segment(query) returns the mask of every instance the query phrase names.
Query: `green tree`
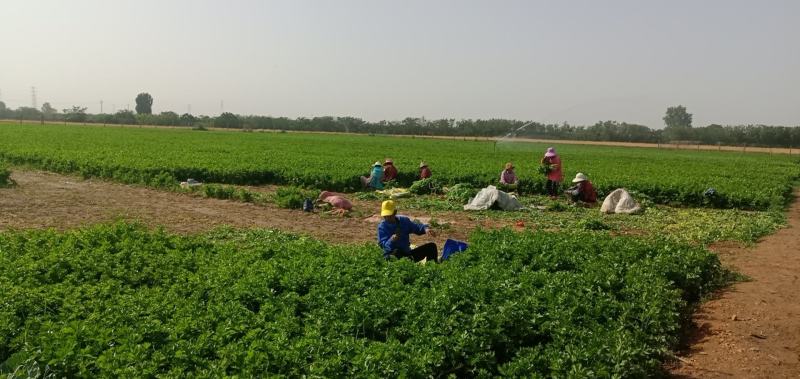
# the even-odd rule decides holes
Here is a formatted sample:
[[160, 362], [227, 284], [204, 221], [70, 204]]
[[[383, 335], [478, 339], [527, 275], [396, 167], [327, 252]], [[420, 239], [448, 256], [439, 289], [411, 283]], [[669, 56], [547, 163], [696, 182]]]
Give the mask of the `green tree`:
[[186, 126], [194, 126], [196, 119], [194, 116], [188, 113], [184, 114], [180, 116], [180, 121], [181, 125]]
[[687, 112], [685, 107], [681, 105], [677, 105], [679, 106], [670, 107], [667, 109], [665, 117], [663, 119], [668, 129], [669, 128], [681, 127], [688, 128], [692, 128], [692, 114]]
[[31, 107], [19, 107], [16, 111], [16, 117], [26, 120], [38, 120], [41, 118], [42, 114], [38, 109]]
[[671, 140], [684, 141], [693, 139], [692, 120], [692, 114], [688, 113], [685, 107], [681, 105], [667, 108], [666, 114], [663, 118], [666, 125], [665, 132], [665, 136]]
[[176, 112], [168, 111], [167, 112], [163, 112], [159, 115], [157, 120], [159, 125], [176, 126], [180, 125], [179, 116]]
[[73, 106], [72, 108], [68, 108], [63, 110], [65, 116], [65, 120], [71, 122], [85, 122], [87, 118], [86, 112], [87, 108], [78, 106]]
[[152, 110], [153, 100], [152, 96], [148, 93], [141, 93], [137, 95], [136, 100], [136, 105], [135, 109], [137, 114], [152, 114]]
[[236, 115], [229, 112], [223, 113], [215, 119], [214, 124], [215, 127], [224, 128], [237, 128], [241, 127], [241, 120]]
[[46, 118], [52, 118], [52, 116], [58, 113], [57, 109], [53, 108], [49, 102], [46, 102], [42, 105], [41, 110], [42, 112]]
[[119, 124], [128, 124], [132, 125], [137, 124], [137, 119], [133, 112], [129, 110], [120, 110], [114, 114], [114, 121]]

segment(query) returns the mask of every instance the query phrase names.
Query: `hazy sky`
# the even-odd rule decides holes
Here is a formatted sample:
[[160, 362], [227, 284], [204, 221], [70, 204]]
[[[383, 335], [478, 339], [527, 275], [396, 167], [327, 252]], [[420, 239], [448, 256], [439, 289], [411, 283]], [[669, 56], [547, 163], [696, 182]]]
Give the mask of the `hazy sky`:
[[31, 85], [37, 88], [38, 106], [47, 101], [59, 109], [81, 104], [98, 113], [102, 99], [106, 113], [133, 106], [136, 94], [145, 90], [154, 97], [154, 111], [186, 112], [191, 103], [192, 114], [219, 114], [222, 100], [226, 112], [280, 116], [353, 116], [374, 120], [424, 116], [428, 118], [504, 118], [584, 124], [610, 119], [661, 127], [666, 106], [684, 104], [694, 116], [695, 125], [760, 123], [779, 125], [800, 125], [800, 1], [671, 0], [588, 1], [426, 1], [334, 0], [320, 1], [76, 0], [0, 0], [0, 99], [11, 107], [31, 105]]

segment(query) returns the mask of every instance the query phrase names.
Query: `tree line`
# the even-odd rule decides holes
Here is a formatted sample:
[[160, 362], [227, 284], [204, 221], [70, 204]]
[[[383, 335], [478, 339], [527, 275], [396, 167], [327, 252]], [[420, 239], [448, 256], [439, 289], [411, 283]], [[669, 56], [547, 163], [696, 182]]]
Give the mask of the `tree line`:
[[692, 127], [692, 115], [682, 106], [669, 107], [663, 119], [666, 125], [665, 129], [653, 129], [643, 125], [612, 121], [599, 121], [592, 125], [551, 124], [503, 119], [448, 119], [428, 120], [424, 118], [408, 118], [398, 121], [385, 121], [371, 122], [353, 117], [331, 117], [295, 118], [248, 115], [238, 115], [226, 112], [218, 116], [197, 116], [186, 113], [180, 115], [170, 111], [152, 114], [153, 97], [146, 93], [141, 93], [136, 98], [136, 111], [121, 110], [114, 113], [90, 114], [86, 112], [87, 108], [75, 106], [59, 111], [46, 102], [40, 109], [30, 107], [8, 108], [0, 101], [0, 119], [13, 119], [23, 121], [69, 122], [130, 125], [148, 125], [190, 127], [198, 129], [219, 128], [258, 130], [337, 132], [375, 134], [474, 137], [498, 137], [620, 142], [741, 145], [771, 147], [794, 147], [800, 144], [800, 127], [757, 125], [744, 125], [726, 126], [714, 124], [702, 127]]

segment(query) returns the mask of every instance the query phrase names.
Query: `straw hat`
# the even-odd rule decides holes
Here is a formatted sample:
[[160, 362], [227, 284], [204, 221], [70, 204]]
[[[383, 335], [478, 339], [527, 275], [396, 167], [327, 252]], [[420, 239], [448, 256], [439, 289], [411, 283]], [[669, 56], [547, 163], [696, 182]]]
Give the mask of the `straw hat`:
[[391, 165], [389, 164], [393, 164], [393, 163], [392, 159], [389, 158], [385, 159], [385, 160], [384, 164]]
[[585, 174], [581, 173], [577, 173], [576, 177], [572, 180], [572, 183], [576, 183], [589, 180], [588, 179], [588, 178]]
[[427, 167], [427, 163], [425, 163], [424, 161], [420, 163], [419, 168]]
[[552, 157], [557, 155], [554, 148], [552, 147], [548, 147], [546, 152], [544, 156], [547, 157]]
[[510, 170], [514, 169], [513, 163], [509, 162], [505, 164], [505, 168], [506, 170]]
[[382, 164], [378, 161], [376, 161], [373, 166], [382, 166]]

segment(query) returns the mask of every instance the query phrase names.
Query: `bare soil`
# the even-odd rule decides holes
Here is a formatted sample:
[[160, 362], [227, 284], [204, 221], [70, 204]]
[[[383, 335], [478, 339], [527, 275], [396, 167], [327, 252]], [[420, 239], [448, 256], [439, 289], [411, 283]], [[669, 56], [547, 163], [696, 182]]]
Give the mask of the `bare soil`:
[[[377, 214], [381, 202], [354, 200], [354, 212], [347, 217], [334, 216], [319, 212], [310, 213], [272, 206], [198, 197], [193, 195], [161, 191], [138, 186], [125, 185], [92, 179], [88, 180], [46, 172], [14, 170], [11, 177], [18, 185], [8, 188], [0, 188], [0, 230], [52, 228], [62, 230], [103, 222], [119, 220], [137, 221], [154, 228], [163, 226], [167, 230], [180, 233], [199, 233], [226, 225], [241, 228], [270, 228], [311, 236], [331, 243], [358, 243], [375, 241], [377, 224], [382, 219]], [[440, 223], [448, 224], [435, 239], [427, 235], [412, 238], [413, 243], [435, 242], [442, 243], [447, 238], [465, 240], [470, 232], [477, 227], [492, 228], [507, 226], [503, 223], [476, 220], [455, 212], [404, 212], [400, 211], [404, 214], [427, 223], [433, 216]], [[273, 191], [274, 187], [256, 188], [265, 192]]]
[[765, 238], [752, 248], [744, 248], [731, 244], [719, 244], [712, 247], [724, 264], [747, 276], [749, 280], [735, 284], [721, 291], [712, 299], [704, 303], [693, 316], [694, 327], [690, 334], [689, 345], [678, 354], [678, 359], [668, 368], [675, 378], [800, 378], [800, 291], [800, 203], [796, 198], [788, 212], [789, 227]]

